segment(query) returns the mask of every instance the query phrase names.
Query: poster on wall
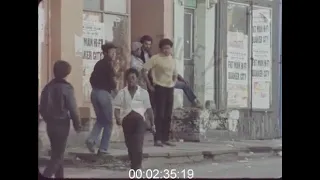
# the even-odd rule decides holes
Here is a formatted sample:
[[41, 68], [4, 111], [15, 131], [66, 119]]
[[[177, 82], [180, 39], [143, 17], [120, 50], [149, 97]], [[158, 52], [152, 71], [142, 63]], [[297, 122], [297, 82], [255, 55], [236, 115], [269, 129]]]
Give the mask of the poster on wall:
[[270, 109], [271, 77], [272, 72], [271, 45], [271, 9], [253, 9], [253, 28], [252, 32], [253, 44], [253, 65], [252, 76], [253, 74], [252, 81], [252, 107], [259, 109]]
[[98, 60], [100, 60], [102, 57], [101, 45], [104, 43], [105, 36], [104, 29], [104, 24], [99, 22], [85, 21], [83, 21], [83, 37], [82, 35], [83, 42], [83, 46], [82, 50], [83, 56], [82, 55], [83, 67], [83, 85], [84, 101], [86, 102], [90, 102], [90, 100], [91, 86], [89, 81], [91, 73], [93, 70], [94, 66]]
[[248, 36], [240, 32], [230, 32], [229, 30], [228, 35], [227, 60], [227, 97], [228, 97], [227, 101], [228, 107], [247, 107], [248, 105], [248, 66]]

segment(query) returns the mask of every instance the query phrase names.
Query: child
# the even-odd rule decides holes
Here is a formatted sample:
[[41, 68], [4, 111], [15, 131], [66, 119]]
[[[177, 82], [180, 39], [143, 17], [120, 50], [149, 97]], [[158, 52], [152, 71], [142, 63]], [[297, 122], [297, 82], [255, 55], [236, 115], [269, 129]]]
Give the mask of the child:
[[54, 174], [55, 178], [63, 178], [64, 174], [63, 169], [63, 165], [64, 153], [70, 128], [70, 119], [72, 119], [73, 125], [76, 132], [80, 132], [81, 126], [79, 119], [78, 109], [74, 95], [74, 90], [72, 85], [65, 80], [71, 71], [71, 67], [69, 63], [65, 61], [59, 60], [54, 65], [53, 72], [55, 78], [48, 83], [44, 88], [41, 94], [40, 101], [40, 113], [47, 125], [47, 133], [50, 141], [51, 149], [51, 158], [48, 164], [43, 173], [44, 176], [51, 178]]

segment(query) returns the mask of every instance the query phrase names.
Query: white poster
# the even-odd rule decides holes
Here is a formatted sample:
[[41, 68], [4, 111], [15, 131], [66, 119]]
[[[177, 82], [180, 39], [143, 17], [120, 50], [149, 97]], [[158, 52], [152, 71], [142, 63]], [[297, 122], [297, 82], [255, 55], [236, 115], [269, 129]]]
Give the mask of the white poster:
[[252, 32], [253, 40], [253, 59], [252, 84], [252, 107], [260, 109], [270, 109], [271, 76], [272, 72], [271, 45], [271, 9], [253, 9], [253, 28]]
[[248, 105], [248, 66], [248, 36], [240, 32], [232, 32], [228, 31], [227, 64], [227, 91], [228, 99], [227, 101], [228, 107], [247, 107]]
[[83, 21], [83, 49], [82, 47], [83, 55], [83, 87], [84, 99], [86, 102], [90, 102], [90, 100], [91, 86], [89, 81], [91, 73], [93, 70], [94, 66], [98, 60], [102, 59], [102, 52], [101, 47], [104, 42], [105, 37], [104, 24], [99, 22], [85, 21]]

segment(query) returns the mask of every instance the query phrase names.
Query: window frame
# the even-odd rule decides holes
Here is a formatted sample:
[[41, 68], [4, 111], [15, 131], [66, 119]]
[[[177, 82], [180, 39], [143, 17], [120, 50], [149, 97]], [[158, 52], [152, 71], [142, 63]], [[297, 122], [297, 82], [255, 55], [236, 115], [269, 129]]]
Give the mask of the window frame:
[[85, 12], [90, 12], [101, 13], [102, 15], [102, 22], [104, 22], [103, 14], [109, 14], [113, 15], [126, 16], [128, 17], [129, 15], [128, 11], [129, 5], [129, 3], [130, 5], [129, 0], [125, 0], [126, 2], [126, 13], [117, 12], [111, 11], [105, 11], [104, 8], [104, 2], [105, 4], [104, 0], [100, 0], [100, 8], [99, 10], [89, 9], [88, 9], [84, 7], [83, 10]]
[[[193, 60], [194, 50], [194, 42], [195, 34], [194, 36], [195, 30], [194, 31], [195, 23], [195, 15], [194, 8], [185, 7], [184, 10], [184, 17], [185, 19], [185, 15], [188, 14], [190, 15], [190, 21], [191, 19], [190, 27], [191, 25], [190, 29], [191, 29], [190, 35], [189, 39], [190, 37], [190, 57], [185, 57], [185, 53], [184, 56], [184, 60]], [[185, 38], [185, 33], [184, 36]]]

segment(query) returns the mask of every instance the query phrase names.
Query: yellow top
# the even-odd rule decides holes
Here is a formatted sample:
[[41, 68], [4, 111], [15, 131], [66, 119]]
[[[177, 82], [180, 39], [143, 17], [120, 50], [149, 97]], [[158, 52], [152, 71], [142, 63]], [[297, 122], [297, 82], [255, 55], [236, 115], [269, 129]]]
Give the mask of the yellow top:
[[176, 63], [175, 59], [171, 56], [166, 56], [159, 54], [157, 54], [153, 56], [144, 64], [143, 68], [147, 70], [148, 71], [152, 70], [151, 75], [152, 75], [153, 83], [164, 87], [174, 87], [177, 75], [176, 68]]

